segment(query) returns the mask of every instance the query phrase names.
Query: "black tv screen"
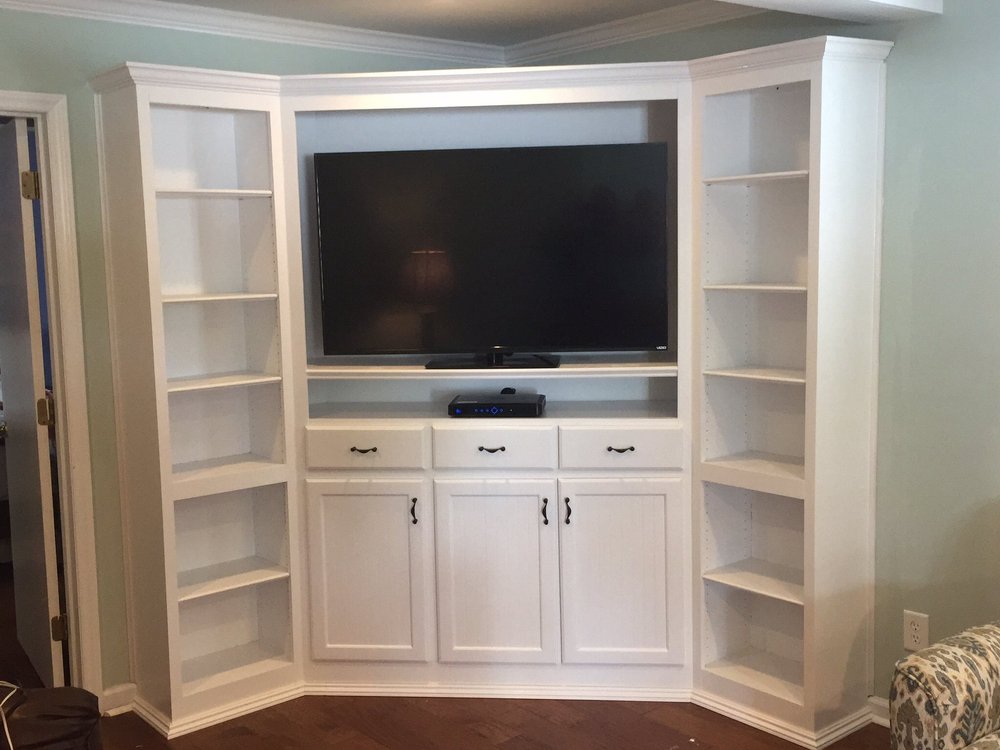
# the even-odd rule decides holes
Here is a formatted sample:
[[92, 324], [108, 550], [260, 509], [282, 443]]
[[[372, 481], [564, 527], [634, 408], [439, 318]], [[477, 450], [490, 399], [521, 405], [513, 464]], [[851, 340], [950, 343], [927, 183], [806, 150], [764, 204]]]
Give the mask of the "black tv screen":
[[666, 350], [668, 343], [668, 189], [666, 143], [314, 154], [325, 355], [359, 355], [393, 353], [480, 353], [496, 346], [523, 353]]

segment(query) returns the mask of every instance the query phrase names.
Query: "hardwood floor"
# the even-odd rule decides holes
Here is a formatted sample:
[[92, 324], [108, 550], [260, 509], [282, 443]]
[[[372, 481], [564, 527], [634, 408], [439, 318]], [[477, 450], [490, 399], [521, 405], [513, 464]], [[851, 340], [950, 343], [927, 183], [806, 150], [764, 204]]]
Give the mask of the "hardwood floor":
[[[304, 697], [167, 742], [133, 713], [102, 720], [105, 750], [373, 750], [645, 750], [793, 750], [797, 746], [688, 703], [678, 703], [432, 698]], [[871, 724], [834, 745], [829, 750], [885, 750], [888, 746], [888, 730]]]
[[13, 583], [13, 566], [9, 563], [1, 563], [0, 568], [0, 680], [27, 687], [41, 687], [43, 683], [17, 640]]

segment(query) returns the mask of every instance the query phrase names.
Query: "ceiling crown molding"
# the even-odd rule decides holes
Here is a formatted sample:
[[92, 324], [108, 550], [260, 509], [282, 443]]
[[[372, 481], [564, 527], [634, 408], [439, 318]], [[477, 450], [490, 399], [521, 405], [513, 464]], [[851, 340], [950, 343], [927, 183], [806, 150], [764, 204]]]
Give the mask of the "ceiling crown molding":
[[229, 36], [255, 40], [372, 53], [416, 57], [477, 66], [498, 66], [530, 63], [569, 54], [712, 24], [765, 12], [759, 9], [704, 0], [695, 0], [658, 11], [504, 47], [369, 30], [190, 5], [162, 0], [0, 0], [0, 9], [5, 9]]
[[760, 14], [767, 11], [757, 8], [730, 5], [709, 0], [692, 0], [686, 3], [616, 21], [610, 22], [505, 47], [506, 62], [513, 65], [531, 63], [573, 53], [601, 48], [669, 33], [677, 32]]
[[433, 59], [457, 63], [490, 66], [503, 65], [505, 61], [503, 47], [367, 30], [168, 2], [161, 0], [0, 0], [0, 9], [23, 11], [222, 35], [262, 41]]

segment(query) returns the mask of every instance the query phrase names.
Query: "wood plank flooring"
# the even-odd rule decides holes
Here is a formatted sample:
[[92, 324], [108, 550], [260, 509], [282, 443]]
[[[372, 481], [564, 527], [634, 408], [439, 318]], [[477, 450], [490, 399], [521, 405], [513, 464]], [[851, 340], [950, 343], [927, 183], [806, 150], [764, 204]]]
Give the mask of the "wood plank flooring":
[[[688, 703], [676, 703], [436, 698], [304, 697], [167, 742], [133, 713], [102, 720], [105, 750], [451, 750], [720, 750], [792, 750], [798, 746]], [[887, 730], [871, 724], [834, 745], [829, 750], [885, 750], [889, 744]]]
[[1, 563], [0, 568], [0, 680], [27, 687], [42, 687], [41, 680], [17, 639], [13, 582], [13, 566], [9, 563]]

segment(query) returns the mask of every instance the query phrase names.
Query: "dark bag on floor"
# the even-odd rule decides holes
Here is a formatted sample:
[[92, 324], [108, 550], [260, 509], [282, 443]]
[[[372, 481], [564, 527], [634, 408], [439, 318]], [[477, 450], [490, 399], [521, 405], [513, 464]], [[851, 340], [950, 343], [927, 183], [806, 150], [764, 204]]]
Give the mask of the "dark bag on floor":
[[8, 750], [8, 745], [14, 750], [101, 750], [100, 717], [96, 696], [87, 691], [72, 687], [23, 690], [7, 683], [0, 683], [0, 700], [5, 734], [0, 741], [0, 750]]

